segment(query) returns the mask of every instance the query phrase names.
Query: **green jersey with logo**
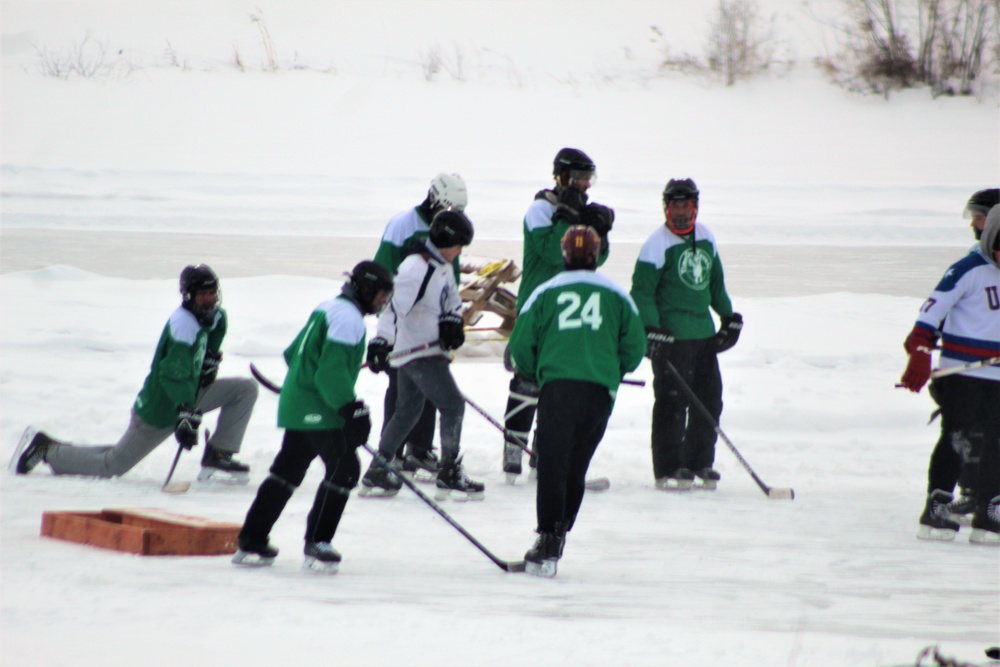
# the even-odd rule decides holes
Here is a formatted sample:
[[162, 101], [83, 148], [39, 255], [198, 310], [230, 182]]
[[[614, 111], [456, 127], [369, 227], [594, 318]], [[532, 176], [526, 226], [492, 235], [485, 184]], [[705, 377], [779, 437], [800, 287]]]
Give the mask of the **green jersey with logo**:
[[586, 381], [605, 386], [614, 397], [623, 376], [638, 367], [646, 350], [645, 332], [635, 304], [625, 290], [603, 275], [584, 270], [572, 270], [563, 272], [539, 286], [525, 302], [510, 338], [510, 351], [518, 373], [542, 385], [551, 380], [565, 379]]
[[340, 295], [321, 304], [315, 309], [304, 327], [283, 354], [289, 369], [281, 390], [278, 409], [278, 427], [297, 430], [325, 430], [343, 428], [344, 418], [337, 413], [343, 406], [355, 400], [355, 386], [365, 355], [366, 330], [362, 314], [355, 303]]
[[194, 406], [196, 401], [201, 371], [206, 349], [219, 350], [227, 330], [227, 312], [220, 308], [211, 326], [203, 327], [189, 310], [180, 305], [171, 315], [161, 334], [149, 373], [135, 402], [133, 408], [140, 418], [149, 425], [162, 428], [173, 427], [176, 422], [178, 408], [183, 404]]
[[638, 307], [644, 326], [668, 330], [679, 340], [710, 338], [716, 333], [715, 325], [709, 309], [714, 310], [720, 317], [732, 315], [733, 308], [725, 287], [723, 268], [713, 234], [699, 222], [692, 233], [684, 236], [675, 235], [665, 225], [658, 228], [647, 240], [641, 249], [634, 269], [630, 294]]

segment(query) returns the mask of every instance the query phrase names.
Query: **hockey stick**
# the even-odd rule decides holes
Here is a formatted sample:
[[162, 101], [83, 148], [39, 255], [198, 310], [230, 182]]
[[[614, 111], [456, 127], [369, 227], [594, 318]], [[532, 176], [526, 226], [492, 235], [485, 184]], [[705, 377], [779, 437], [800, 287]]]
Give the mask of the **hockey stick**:
[[[528, 447], [520, 437], [507, 429], [500, 422], [490, 415], [482, 408], [466, 396], [462, 395], [466, 402], [471, 406], [490, 423], [501, 431], [501, 433], [507, 437], [511, 443], [518, 447], [530, 456], [534, 456], [534, 452]], [[604, 491], [610, 488], [610, 480], [606, 477], [600, 477], [591, 479], [585, 481], [585, 488], [592, 491]]]
[[[175, 482], [171, 483], [170, 481], [174, 473], [183, 449], [182, 445], [178, 445], [178, 449], [166, 479], [161, 489], [162, 492], [170, 494], [177, 494], [184, 493], [189, 490], [192, 482], [186, 481]], [[206, 428], [205, 436], [206, 448], [210, 437], [210, 432]]]
[[641, 379], [634, 379], [624, 378], [621, 380], [621, 384], [643, 387], [646, 386], [646, 381]]
[[663, 363], [674, 375], [678, 383], [693, 404], [697, 407], [704, 417], [713, 427], [718, 436], [723, 440], [744, 468], [750, 475], [764, 493], [771, 499], [794, 499], [794, 490], [790, 488], [772, 488], [765, 484], [750, 466], [723, 431], [708, 410], [683, 379], [677, 370], [669, 360], [664, 359]]
[[[1000, 356], [998, 356], [957, 366], [946, 368], [939, 368], [931, 373], [930, 379], [937, 379], [975, 369], [992, 366], [1000, 364]], [[901, 388], [905, 386], [901, 383], [897, 383], [894, 387]]]
[[[497, 557], [435, 502], [418, 488], [415, 483], [403, 476], [392, 471], [396, 477], [430, 507], [501, 569], [507, 572], [523, 572], [525, 568], [524, 561], [506, 561]], [[360, 445], [375, 459], [378, 453], [367, 444]]]

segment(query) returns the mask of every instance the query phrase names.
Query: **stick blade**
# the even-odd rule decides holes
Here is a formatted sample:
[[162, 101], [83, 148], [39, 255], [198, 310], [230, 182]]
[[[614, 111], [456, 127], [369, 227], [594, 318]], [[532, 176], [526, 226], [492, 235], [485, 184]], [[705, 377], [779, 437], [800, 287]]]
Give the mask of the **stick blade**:
[[772, 499], [781, 499], [794, 500], [795, 496], [794, 490], [790, 488], [770, 488], [767, 493], [768, 497]]
[[179, 494], [187, 492], [192, 484], [188, 481], [180, 481], [167, 484], [162, 487], [162, 492], [170, 494]]
[[525, 561], [510, 561], [505, 563], [504, 570], [511, 573], [521, 573], [525, 572]]

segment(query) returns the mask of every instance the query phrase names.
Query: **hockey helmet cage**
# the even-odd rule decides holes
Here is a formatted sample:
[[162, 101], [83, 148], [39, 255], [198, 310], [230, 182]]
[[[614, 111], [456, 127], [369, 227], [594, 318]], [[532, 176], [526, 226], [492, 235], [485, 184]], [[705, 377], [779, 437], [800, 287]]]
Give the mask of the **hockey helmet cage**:
[[601, 249], [601, 239], [592, 227], [584, 225], [576, 225], [570, 227], [563, 236], [561, 243], [562, 256], [566, 270], [581, 269], [592, 270], [596, 269]]
[[364, 260], [357, 264], [350, 273], [350, 282], [354, 289], [355, 294], [365, 314], [375, 314], [381, 309], [375, 305], [375, 299], [380, 291], [390, 297], [394, 287], [394, 279], [391, 271], [379, 263], [369, 260]]
[[450, 209], [463, 212], [468, 202], [466, 184], [460, 175], [456, 174], [440, 173], [432, 179], [428, 192], [428, 199], [432, 209]]
[[472, 242], [474, 234], [473, 226], [470, 220], [462, 211], [452, 210], [445, 210], [436, 214], [430, 223], [429, 240], [438, 248], [447, 248], [457, 246], [468, 246]]

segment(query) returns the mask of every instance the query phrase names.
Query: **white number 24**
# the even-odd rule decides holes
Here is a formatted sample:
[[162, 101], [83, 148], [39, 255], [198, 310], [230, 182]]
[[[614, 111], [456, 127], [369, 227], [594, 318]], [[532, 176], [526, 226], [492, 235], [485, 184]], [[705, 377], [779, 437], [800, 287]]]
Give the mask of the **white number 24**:
[[586, 325], [596, 331], [600, 329], [602, 322], [600, 310], [600, 292], [594, 292], [581, 307], [582, 298], [578, 293], [568, 291], [560, 294], [557, 298], [557, 304], [564, 307], [560, 312], [558, 319], [559, 330], [578, 329]]

